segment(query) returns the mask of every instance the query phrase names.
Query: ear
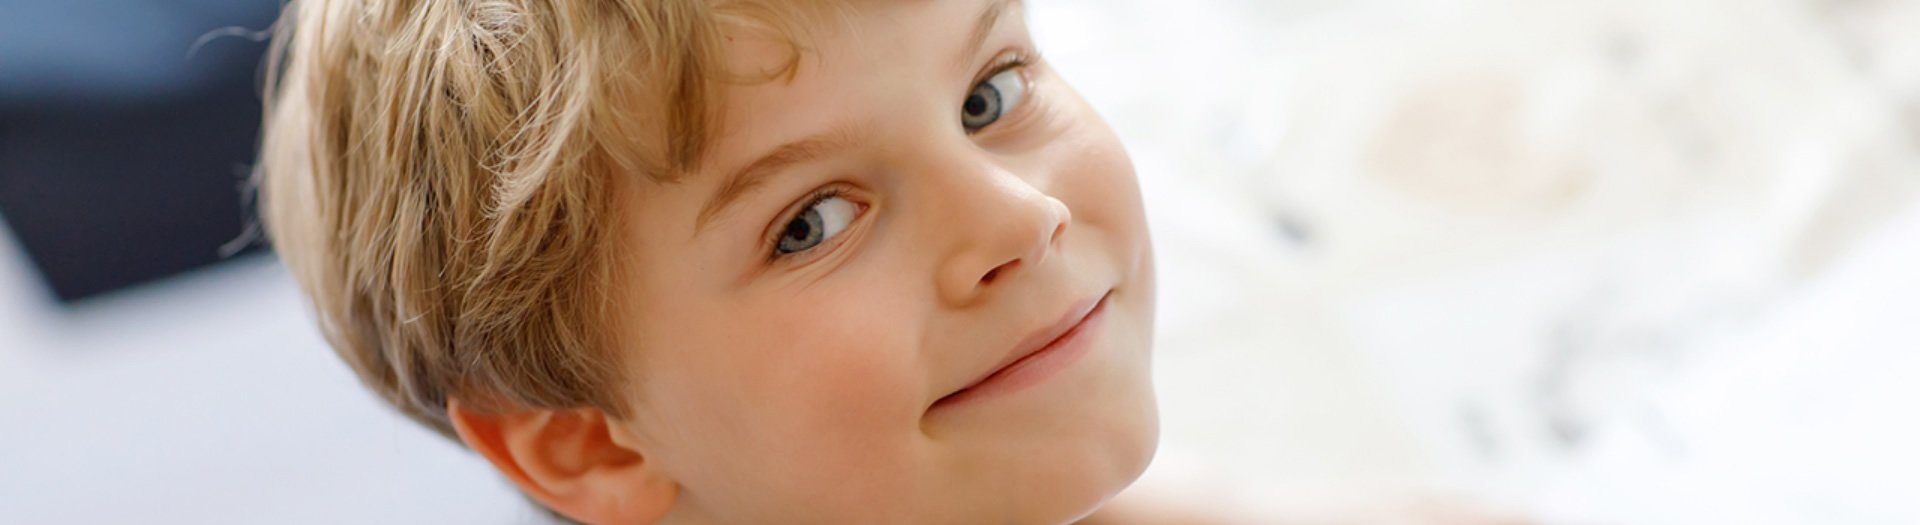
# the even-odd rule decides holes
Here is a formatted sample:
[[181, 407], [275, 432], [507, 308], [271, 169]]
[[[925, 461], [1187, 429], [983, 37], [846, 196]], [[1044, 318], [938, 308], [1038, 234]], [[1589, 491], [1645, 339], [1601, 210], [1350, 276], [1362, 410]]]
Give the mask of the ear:
[[657, 522], [670, 510], [678, 494], [678, 487], [639, 451], [616, 442], [606, 414], [596, 409], [547, 410], [527, 409], [502, 413], [480, 412], [468, 409], [455, 400], [448, 401], [448, 415], [461, 441], [484, 457], [528, 495], [558, 513], [585, 524], [648, 524]]

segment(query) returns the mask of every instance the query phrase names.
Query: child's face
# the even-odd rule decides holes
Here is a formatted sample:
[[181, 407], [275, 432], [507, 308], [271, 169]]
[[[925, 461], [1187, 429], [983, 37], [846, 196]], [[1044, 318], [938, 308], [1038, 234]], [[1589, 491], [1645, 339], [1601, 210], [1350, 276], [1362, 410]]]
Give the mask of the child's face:
[[[680, 182], [645, 186], [634, 199], [629, 266], [638, 274], [624, 296], [634, 321], [624, 328], [635, 414], [615, 431], [681, 486], [674, 517], [742, 523], [1059, 523], [1086, 513], [1129, 483], [1145, 468], [1157, 442], [1157, 423], [1148, 370], [1154, 288], [1151, 252], [1135, 175], [1121, 144], [1089, 106], [1044, 63], [1007, 68], [1010, 59], [1035, 59], [1021, 7], [987, 0], [861, 2], [844, 25], [810, 38], [796, 78], [736, 86], [727, 95], [727, 124], [698, 173]], [[741, 33], [727, 44], [736, 70], [781, 64], [783, 48]], [[1017, 366], [1001, 367], [1077, 325], [1077, 330]]]

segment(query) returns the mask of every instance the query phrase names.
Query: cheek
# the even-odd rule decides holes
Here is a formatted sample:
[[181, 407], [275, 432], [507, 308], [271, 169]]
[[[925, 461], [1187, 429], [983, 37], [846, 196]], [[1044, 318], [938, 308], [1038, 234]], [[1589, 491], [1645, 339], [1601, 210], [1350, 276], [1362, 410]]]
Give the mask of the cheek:
[[1074, 221], [1101, 239], [1126, 281], [1142, 335], [1150, 339], [1156, 288], [1154, 257], [1139, 183], [1131, 160], [1119, 138], [1096, 112], [1070, 88], [1056, 81], [1057, 88], [1050, 94], [1060, 101], [1059, 110], [1063, 126], [1048, 155], [1049, 169], [1055, 170], [1058, 183], [1054, 191], [1073, 211]]
[[830, 296], [824, 291], [837, 283], [823, 282], [803, 291], [772, 291], [755, 301], [716, 303], [683, 309], [708, 315], [687, 315], [666, 338], [685, 346], [648, 364], [655, 379], [646, 386], [649, 405], [678, 435], [668, 444], [687, 456], [683, 463], [714, 474], [713, 480], [758, 479], [759, 490], [791, 492], [830, 473], [872, 468], [868, 463], [900, 457], [910, 447], [926, 377], [917, 368], [909, 331], [918, 324], [872, 297]]
[[[700, 495], [742, 522], [777, 522], [789, 520], [792, 509], [859, 509], [867, 496], [886, 495], [890, 499], [908, 498], [920, 448], [917, 418], [925, 383], [910, 336], [919, 324], [879, 296], [889, 287], [868, 281], [856, 289], [828, 279], [804, 289], [771, 292], [754, 301], [731, 302], [689, 297], [681, 305], [683, 314], [661, 319], [672, 335], [654, 338], [656, 344], [684, 344], [647, 361], [648, 377], [641, 387], [642, 425], [650, 426], [662, 463], [690, 493]], [[847, 293], [869, 293], [876, 297], [822, 297], [826, 290], [843, 290]]]
[[1149, 262], [1150, 252], [1142, 197], [1132, 162], [1120, 140], [1094, 110], [1069, 89], [1061, 86], [1054, 95], [1061, 101], [1058, 115], [1062, 123], [1056, 139], [1049, 143], [1045, 159], [1047, 170], [1055, 174], [1055, 186], [1049, 190], [1069, 205], [1075, 222], [1112, 237], [1118, 255], [1133, 257], [1135, 266]]
[[1120, 222], [1129, 226], [1144, 225], [1143, 207], [1133, 166], [1123, 147], [1101, 124], [1089, 124], [1083, 138], [1071, 154], [1072, 177], [1078, 182], [1077, 191], [1085, 195], [1083, 205], [1097, 208], [1104, 217], [1113, 219], [1105, 222]]
[[915, 368], [917, 350], [906, 335], [916, 322], [899, 314], [901, 310], [873, 307], [877, 301], [848, 299], [800, 309], [776, 318], [765, 337], [774, 355], [767, 360], [777, 368], [765, 375], [765, 394], [782, 397], [792, 406], [794, 423], [821, 426], [837, 434], [879, 433], [902, 428], [911, 422], [908, 411], [924, 382], [924, 374]]

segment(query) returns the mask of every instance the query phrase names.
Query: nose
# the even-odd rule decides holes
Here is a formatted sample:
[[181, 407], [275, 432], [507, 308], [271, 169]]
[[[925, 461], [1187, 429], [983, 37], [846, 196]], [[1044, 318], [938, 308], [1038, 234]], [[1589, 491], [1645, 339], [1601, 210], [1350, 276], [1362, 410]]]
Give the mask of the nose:
[[963, 306], [976, 302], [1014, 275], [1039, 265], [1057, 249], [1072, 217], [1066, 204], [1013, 174], [997, 169], [989, 169], [953, 178], [954, 183], [943, 189], [948, 219], [941, 227], [953, 242], [949, 255], [941, 261], [936, 285], [943, 300], [952, 305]]

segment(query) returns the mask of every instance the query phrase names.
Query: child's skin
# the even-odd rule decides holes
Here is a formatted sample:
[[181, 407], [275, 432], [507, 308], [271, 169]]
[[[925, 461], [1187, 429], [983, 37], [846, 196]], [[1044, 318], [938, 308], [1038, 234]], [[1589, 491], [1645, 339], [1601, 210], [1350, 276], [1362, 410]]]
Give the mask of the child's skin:
[[[610, 290], [628, 322], [620, 327], [633, 418], [613, 418], [593, 410], [479, 414], [450, 403], [458, 434], [537, 500], [571, 518], [594, 523], [1070, 523], [1093, 512], [1141, 474], [1156, 449], [1157, 420], [1149, 373], [1154, 293], [1152, 254], [1133, 167], [1118, 139], [1088, 105], [1035, 54], [1020, 3], [990, 0], [858, 2], [842, 20], [809, 36], [795, 76], [733, 86], [725, 95], [725, 125], [696, 173], [675, 183], [628, 182], [623, 253], [630, 287]], [[750, 32], [728, 37], [731, 66], [746, 73], [780, 65], [785, 48]], [[1017, 354], [1035, 349], [1098, 305], [1066, 342], [975, 390], [969, 388]], [[715, 198], [730, 186], [746, 188], [731, 198]], [[731, 182], [749, 166], [751, 184]]]

